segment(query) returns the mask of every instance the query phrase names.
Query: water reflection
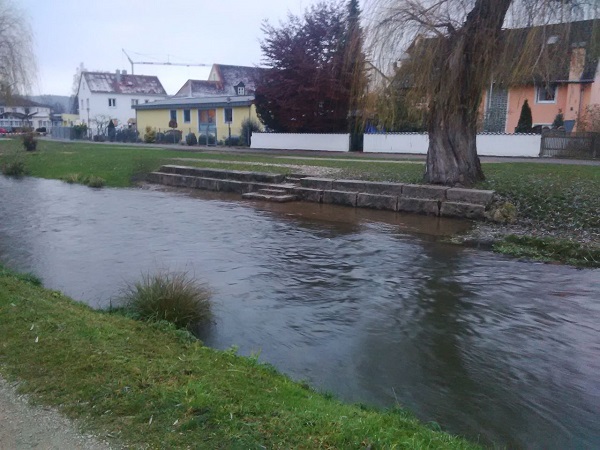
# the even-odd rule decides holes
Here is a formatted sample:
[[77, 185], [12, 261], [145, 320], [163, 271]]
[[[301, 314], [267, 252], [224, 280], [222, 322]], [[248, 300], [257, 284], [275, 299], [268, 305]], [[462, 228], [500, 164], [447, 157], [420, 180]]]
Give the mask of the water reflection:
[[209, 282], [216, 290], [217, 323], [201, 337], [216, 349], [238, 345], [242, 354], [256, 353], [290, 375], [349, 400], [389, 406], [399, 402], [427, 421], [437, 421], [450, 431], [517, 448], [600, 448], [600, 389], [598, 385], [600, 338], [599, 271], [518, 262], [485, 252], [440, 244], [435, 236], [467, 227], [468, 223], [310, 204], [280, 205], [240, 202], [239, 197], [197, 192], [195, 198], [175, 193], [132, 190], [93, 190], [52, 181], [28, 179], [17, 181], [0, 178], [0, 259], [21, 270], [31, 270], [42, 276], [47, 286], [64, 291], [95, 306], [106, 306], [126, 280], [136, 279], [142, 272], [162, 267], [188, 270]]

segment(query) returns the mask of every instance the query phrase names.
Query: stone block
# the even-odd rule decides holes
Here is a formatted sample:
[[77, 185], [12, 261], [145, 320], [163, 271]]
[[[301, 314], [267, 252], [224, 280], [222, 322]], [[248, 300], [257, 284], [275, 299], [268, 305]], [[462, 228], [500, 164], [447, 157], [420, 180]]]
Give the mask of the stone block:
[[322, 203], [343, 205], [348, 206], [356, 206], [357, 198], [357, 192], [349, 192], [333, 190], [325, 190], [323, 192]]
[[399, 183], [383, 182], [368, 182], [364, 182], [364, 189], [362, 192], [370, 194], [378, 194], [383, 195], [398, 196], [402, 195], [404, 185]]
[[423, 185], [419, 185], [407, 184], [403, 186], [402, 195], [404, 197], [415, 199], [417, 198], [435, 200], [446, 200], [446, 192], [449, 188], [445, 186]]
[[151, 183], [160, 183], [160, 176], [161, 174], [157, 172], [151, 172], [153, 173], [149, 173], [146, 177], [146, 182]]
[[432, 215], [439, 216], [439, 202], [436, 200], [425, 199], [419, 198], [407, 198], [400, 197], [398, 200], [398, 212], [410, 212], [422, 214]]
[[323, 191], [318, 189], [304, 188], [293, 188], [292, 191], [295, 196], [299, 199], [305, 201], [319, 203], [322, 201]]
[[196, 178], [197, 182], [196, 183], [196, 188], [211, 191], [218, 191], [221, 189], [220, 188], [219, 184], [220, 180], [211, 178]]
[[325, 189], [332, 190], [332, 185], [334, 180], [330, 179], [312, 177], [303, 178], [300, 182], [301, 186], [306, 188], [319, 189]]
[[365, 192], [365, 181], [359, 180], [334, 180], [331, 189], [334, 190], [352, 192]]
[[219, 187], [219, 191], [224, 192], [241, 193], [245, 192], [244, 188], [246, 184], [240, 181], [230, 180], [219, 180], [218, 187]]
[[477, 204], [467, 203], [447, 202], [443, 202], [440, 211], [440, 215], [446, 217], [455, 217], [473, 219], [483, 219], [485, 216], [485, 206]]
[[451, 188], [446, 192], [447, 200], [451, 202], [462, 203], [470, 203], [474, 204], [487, 205], [491, 203], [494, 195], [494, 191], [486, 190], [481, 190], [458, 188]]
[[398, 198], [396, 196], [392, 196], [373, 194], [359, 193], [357, 197], [357, 207], [361, 207], [375, 209], [383, 210], [396, 211]]

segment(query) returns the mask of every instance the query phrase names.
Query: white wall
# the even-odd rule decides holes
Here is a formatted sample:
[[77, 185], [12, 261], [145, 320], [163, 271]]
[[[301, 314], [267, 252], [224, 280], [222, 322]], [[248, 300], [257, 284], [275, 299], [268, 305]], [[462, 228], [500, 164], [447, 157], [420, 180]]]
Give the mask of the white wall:
[[251, 141], [251, 148], [256, 149], [273, 149], [296, 150], [340, 151], [345, 152], [349, 152], [349, 134], [311, 134], [289, 133], [253, 133]]
[[[536, 157], [540, 154], [541, 139], [541, 135], [506, 135], [482, 134], [477, 136], [477, 149], [480, 156]], [[364, 137], [364, 152], [426, 154], [429, 142], [428, 135], [407, 133], [408, 134], [366, 134]]]

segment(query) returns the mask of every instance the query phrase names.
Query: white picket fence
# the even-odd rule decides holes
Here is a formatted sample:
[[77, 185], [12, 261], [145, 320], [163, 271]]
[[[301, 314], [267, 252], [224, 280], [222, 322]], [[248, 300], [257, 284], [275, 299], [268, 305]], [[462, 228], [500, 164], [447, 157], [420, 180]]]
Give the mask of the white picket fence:
[[[539, 157], [541, 144], [541, 135], [527, 134], [512, 135], [498, 134], [479, 134], [477, 138], [477, 151], [479, 156], [534, 157]], [[365, 134], [364, 139], [364, 153], [388, 153], [427, 154], [429, 139], [427, 134], [407, 133], [405, 134]]]

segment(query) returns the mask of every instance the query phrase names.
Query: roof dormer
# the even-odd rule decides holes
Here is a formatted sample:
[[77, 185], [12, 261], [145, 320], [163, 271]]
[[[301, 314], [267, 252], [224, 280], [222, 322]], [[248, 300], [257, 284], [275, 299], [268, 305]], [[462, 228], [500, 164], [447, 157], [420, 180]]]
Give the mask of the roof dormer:
[[235, 91], [236, 95], [241, 96], [246, 95], [246, 88], [244, 83], [243, 82], [239, 82], [238, 84], [234, 86]]

